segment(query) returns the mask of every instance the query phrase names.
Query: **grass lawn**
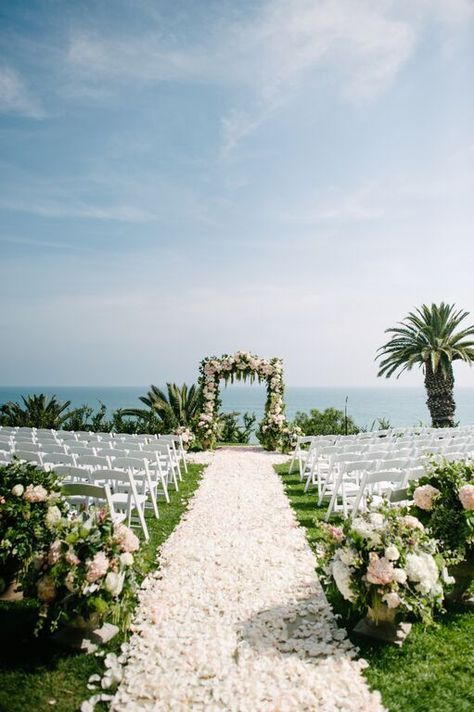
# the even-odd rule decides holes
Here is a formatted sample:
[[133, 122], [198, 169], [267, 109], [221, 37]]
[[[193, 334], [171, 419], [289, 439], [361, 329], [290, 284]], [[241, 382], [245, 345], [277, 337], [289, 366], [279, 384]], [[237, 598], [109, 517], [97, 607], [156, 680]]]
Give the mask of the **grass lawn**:
[[[59, 712], [73, 712], [79, 709], [81, 702], [93, 694], [87, 687], [88, 677], [95, 673], [102, 674], [101, 658], [91, 655], [64, 652], [52, 644], [48, 638], [35, 639], [32, 633], [36, 616], [36, 607], [30, 601], [11, 603], [0, 602], [0, 628], [2, 635], [2, 644], [0, 650], [0, 712], [42, 712], [48, 710]], [[188, 465], [189, 472], [184, 477], [178, 493], [170, 489], [171, 504], [160, 503], [160, 519], [156, 520], [152, 515], [147, 518], [150, 534], [150, 541], [142, 546], [147, 572], [156, 567], [156, 549], [173, 531], [197, 486], [203, 469], [201, 465]], [[115, 651], [123, 640], [113, 640], [106, 651]]]
[[[365, 674], [370, 685], [381, 692], [384, 704], [390, 712], [474, 712], [474, 614], [452, 609], [438, 618], [436, 626], [425, 629], [420, 623], [415, 623], [409, 636], [401, 649], [394, 646], [366, 643], [355, 636], [350, 638], [360, 647], [362, 656], [370, 663]], [[288, 496], [300, 523], [305, 527], [309, 543], [314, 546], [317, 536], [315, 520], [324, 518], [326, 507], [317, 508], [314, 490], [305, 495], [298, 474], [288, 475], [288, 465], [275, 466], [283, 481]], [[361, 616], [344, 616], [340, 623], [350, 630]], [[337, 612], [341, 613], [336, 601], [332, 601]]]

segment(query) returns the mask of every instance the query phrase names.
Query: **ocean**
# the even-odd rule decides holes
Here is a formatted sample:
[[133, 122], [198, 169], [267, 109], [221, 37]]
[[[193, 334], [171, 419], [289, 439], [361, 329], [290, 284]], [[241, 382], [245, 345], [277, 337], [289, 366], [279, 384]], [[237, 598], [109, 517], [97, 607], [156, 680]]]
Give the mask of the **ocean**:
[[[292, 419], [297, 411], [308, 411], [312, 408], [322, 409], [333, 406], [343, 411], [346, 397], [348, 414], [353, 418], [357, 425], [370, 428], [377, 419], [383, 417], [389, 419], [392, 426], [406, 426], [429, 422], [429, 414], [425, 403], [426, 399], [424, 388], [395, 386], [389, 387], [356, 388], [308, 387], [292, 387], [288, 386], [285, 393], [287, 418]], [[4, 387], [0, 386], [0, 404], [10, 400], [18, 401], [21, 395], [40, 393], [51, 395], [55, 394], [60, 400], [70, 400], [73, 407], [85, 404], [98, 408], [101, 401], [106, 405], [109, 412], [117, 408], [140, 407], [139, 396], [146, 393], [148, 386], [124, 387], [80, 386], [70, 387], [60, 386], [56, 387], [44, 386]], [[256, 414], [259, 420], [263, 415], [266, 391], [264, 386], [253, 386], [235, 385], [221, 388], [222, 409], [227, 412], [235, 411], [241, 413], [248, 411]], [[457, 404], [456, 419], [463, 424], [474, 424], [474, 388], [460, 387], [455, 390], [455, 399]]]

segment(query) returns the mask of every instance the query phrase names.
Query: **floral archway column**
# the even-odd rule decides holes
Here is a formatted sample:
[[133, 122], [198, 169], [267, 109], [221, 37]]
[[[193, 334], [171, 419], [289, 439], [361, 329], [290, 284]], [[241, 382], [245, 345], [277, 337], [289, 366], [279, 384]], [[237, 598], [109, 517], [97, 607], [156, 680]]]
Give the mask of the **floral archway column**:
[[207, 357], [201, 362], [199, 379], [202, 395], [202, 407], [197, 428], [197, 434], [205, 448], [213, 448], [217, 442], [219, 409], [221, 404], [219, 393], [220, 381], [224, 380], [226, 384], [235, 380], [267, 381], [267, 396], [264, 416], [257, 431], [257, 437], [264, 448], [270, 450], [288, 450], [296, 433], [295, 429], [290, 427], [285, 415], [283, 369], [282, 361], [277, 358], [263, 359], [248, 352], [239, 351], [232, 355], [224, 355], [220, 357]]

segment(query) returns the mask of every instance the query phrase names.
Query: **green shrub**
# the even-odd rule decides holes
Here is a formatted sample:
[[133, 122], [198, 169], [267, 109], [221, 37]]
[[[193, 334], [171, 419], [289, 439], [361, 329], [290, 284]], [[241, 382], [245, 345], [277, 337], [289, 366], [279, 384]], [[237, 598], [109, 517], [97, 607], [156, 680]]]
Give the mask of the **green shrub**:
[[301, 429], [305, 436], [356, 434], [360, 432], [361, 428], [357, 426], [350, 416], [345, 416], [344, 412], [333, 407], [329, 407], [323, 411], [316, 409], [311, 409], [309, 413], [297, 412], [293, 424]]
[[55, 474], [36, 469], [34, 465], [15, 462], [0, 469], [0, 593], [28, 566], [35, 555], [50, 544], [53, 538], [54, 523], [66, 513], [66, 505], [60, 493], [60, 485]]
[[243, 424], [239, 423], [240, 412], [235, 412], [225, 413], [221, 412], [219, 415], [219, 430], [218, 437], [221, 442], [237, 443], [248, 444], [255, 425], [256, 419], [255, 414], [246, 412], [243, 416]]

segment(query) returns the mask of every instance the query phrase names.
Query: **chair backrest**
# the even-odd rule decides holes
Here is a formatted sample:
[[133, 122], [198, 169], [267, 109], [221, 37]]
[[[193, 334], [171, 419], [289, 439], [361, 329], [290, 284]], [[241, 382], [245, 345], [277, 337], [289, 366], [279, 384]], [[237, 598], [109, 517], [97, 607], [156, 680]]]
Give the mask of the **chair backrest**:
[[122, 469], [127, 469], [135, 471], [140, 471], [144, 470], [146, 465], [147, 459], [145, 455], [142, 459], [131, 457], [119, 457], [113, 460], [113, 468]]
[[62, 493], [67, 499], [81, 497], [88, 499], [90, 498], [96, 500], [104, 501], [113, 515], [114, 510], [109, 486], [105, 484], [100, 486], [84, 483], [64, 483], [62, 487]]
[[355, 461], [349, 461], [342, 463], [342, 467], [345, 474], [353, 472], [366, 472], [371, 471], [375, 469], [376, 461], [374, 460], [357, 460]]
[[90, 482], [90, 472], [86, 469], [75, 466], [69, 465], [56, 465], [53, 469], [54, 473], [61, 479], [75, 481], [79, 481]]
[[387, 459], [383, 459], [379, 461], [379, 469], [388, 470], [407, 469], [410, 465], [412, 461], [408, 458], [395, 458], [387, 457]]
[[82, 455], [93, 455], [94, 453], [91, 447], [86, 446], [82, 445], [77, 445], [74, 443], [68, 442], [67, 446], [69, 454], [72, 454], [77, 456]]
[[110, 467], [110, 461], [108, 457], [90, 454], [88, 455], [77, 455], [76, 459], [77, 465], [82, 466], [106, 468]]
[[61, 453], [43, 453], [43, 464], [54, 465], [76, 465], [76, 461], [74, 456], [69, 454]]
[[42, 457], [41, 452], [33, 452], [21, 450], [16, 450], [12, 453], [17, 459], [25, 461], [32, 464], [43, 465], [43, 461]]

